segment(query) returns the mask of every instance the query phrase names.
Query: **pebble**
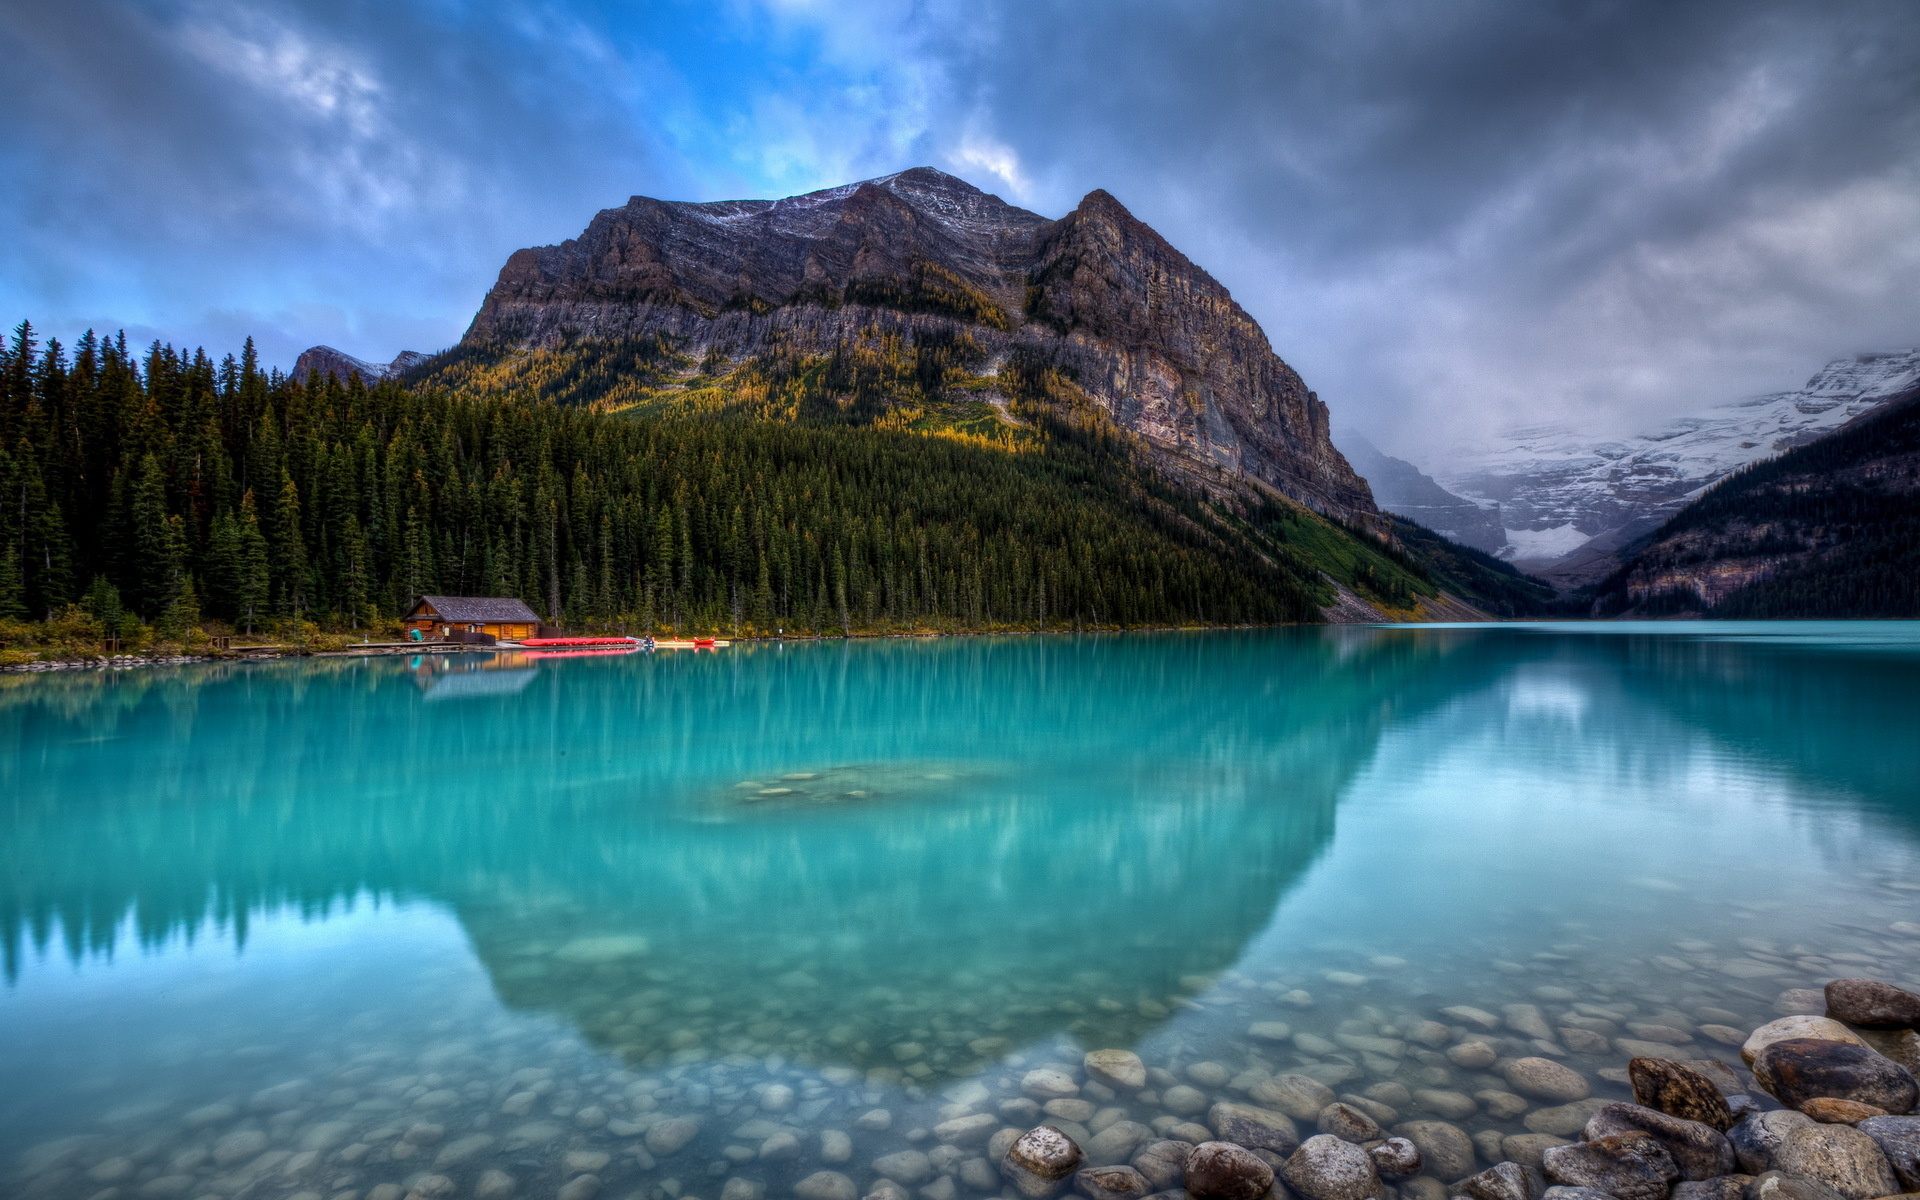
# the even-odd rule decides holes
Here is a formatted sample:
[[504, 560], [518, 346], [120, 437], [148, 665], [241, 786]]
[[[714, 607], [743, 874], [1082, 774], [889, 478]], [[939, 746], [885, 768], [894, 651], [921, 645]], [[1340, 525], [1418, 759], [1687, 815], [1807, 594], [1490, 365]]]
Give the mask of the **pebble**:
[[1862, 1121], [1875, 1117], [1888, 1115], [1885, 1110], [1872, 1105], [1831, 1097], [1815, 1097], [1805, 1101], [1799, 1106], [1799, 1110], [1819, 1123], [1857, 1125]]
[[[1377, 1140], [1384, 1136], [1381, 1127], [1370, 1115], [1347, 1103], [1337, 1102], [1322, 1110], [1317, 1119], [1317, 1128], [1320, 1133], [1330, 1135], [1350, 1143], [1359, 1144]], [[1238, 1140], [1222, 1133], [1222, 1139], [1230, 1141]]]
[[1632, 1132], [1545, 1150], [1542, 1156], [1542, 1172], [1555, 1183], [1571, 1186], [1596, 1188], [1622, 1200], [1665, 1200], [1670, 1186], [1679, 1179], [1679, 1170], [1660, 1141], [1647, 1134]]
[[1251, 1090], [1250, 1096], [1262, 1106], [1278, 1111], [1298, 1120], [1317, 1120], [1318, 1113], [1337, 1098], [1332, 1088], [1313, 1078], [1298, 1074], [1282, 1074], [1259, 1084]]
[[1459, 1043], [1447, 1049], [1444, 1054], [1454, 1064], [1470, 1070], [1479, 1070], [1492, 1066], [1498, 1059], [1498, 1052], [1490, 1045], [1482, 1041], [1474, 1040]]
[[822, 1161], [829, 1163], [844, 1163], [851, 1159], [853, 1151], [852, 1139], [848, 1133], [842, 1130], [828, 1129], [822, 1131], [820, 1139], [821, 1144], [820, 1155]]
[[737, 1176], [726, 1179], [720, 1194], [720, 1200], [763, 1200], [765, 1193], [765, 1184]]
[[1524, 1057], [1507, 1062], [1502, 1073], [1515, 1091], [1542, 1099], [1563, 1102], [1582, 1100], [1590, 1095], [1591, 1085], [1585, 1077], [1570, 1068], [1546, 1058]]
[[1083, 1168], [1074, 1175], [1074, 1191], [1088, 1200], [1137, 1200], [1150, 1194], [1154, 1189], [1147, 1179], [1137, 1170], [1130, 1166], [1112, 1165]]
[[1270, 1150], [1282, 1155], [1291, 1154], [1301, 1143], [1296, 1126], [1291, 1118], [1284, 1113], [1260, 1107], [1223, 1102], [1212, 1106], [1208, 1113], [1209, 1137], [1202, 1137], [1201, 1141], [1217, 1140], [1238, 1145], [1248, 1149]]
[[1383, 1176], [1397, 1178], [1413, 1176], [1422, 1169], [1423, 1159], [1418, 1147], [1405, 1137], [1391, 1137], [1380, 1141], [1368, 1147], [1368, 1153], [1373, 1160], [1377, 1172]]
[[1248, 1036], [1255, 1041], [1274, 1043], [1285, 1043], [1293, 1036], [1293, 1030], [1287, 1023], [1276, 1021], [1264, 1021], [1251, 1024], [1248, 1029]]
[[[973, 1145], [985, 1142], [999, 1125], [998, 1117], [988, 1114], [972, 1114], [942, 1122], [934, 1126], [932, 1131], [935, 1138], [942, 1142], [957, 1145]], [[1073, 1103], [1086, 1105], [1084, 1101], [1054, 1101], [1047, 1106], [1050, 1113], [1056, 1104]], [[1091, 1105], [1087, 1105], [1087, 1116], [1091, 1117]]]
[[823, 1170], [806, 1176], [792, 1185], [792, 1191], [797, 1200], [855, 1200], [860, 1194], [852, 1179], [839, 1172]]
[[1506, 1136], [1502, 1139], [1501, 1157], [1531, 1167], [1540, 1168], [1544, 1151], [1553, 1146], [1572, 1144], [1568, 1140], [1545, 1134], [1530, 1133]]
[[931, 1161], [928, 1155], [918, 1150], [908, 1149], [879, 1157], [871, 1163], [873, 1172], [910, 1187], [924, 1181], [934, 1173]]
[[1167, 1111], [1180, 1116], [1191, 1116], [1205, 1111], [1209, 1105], [1207, 1095], [1196, 1088], [1186, 1085], [1176, 1085], [1167, 1089], [1161, 1093], [1161, 1104]]
[[1225, 1142], [1207, 1141], [1195, 1146], [1187, 1161], [1184, 1178], [1186, 1192], [1199, 1200], [1259, 1200], [1274, 1186], [1275, 1174], [1271, 1166], [1248, 1149]]
[[1079, 1093], [1079, 1085], [1064, 1071], [1042, 1067], [1028, 1072], [1021, 1080], [1021, 1090], [1027, 1096], [1041, 1102], [1054, 1099], [1076, 1097]]
[[893, 1120], [890, 1110], [882, 1108], [869, 1109], [855, 1120], [854, 1124], [856, 1128], [866, 1131], [884, 1131], [891, 1128]]
[[1185, 1165], [1194, 1147], [1194, 1143], [1182, 1140], [1167, 1139], [1153, 1142], [1141, 1148], [1133, 1159], [1131, 1165], [1144, 1176], [1157, 1192], [1177, 1187], [1184, 1178]]
[[555, 1200], [592, 1200], [602, 1188], [602, 1181], [598, 1176], [591, 1174], [583, 1174], [574, 1178], [562, 1186], [555, 1194]]
[[1392, 1132], [1414, 1144], [1422, 1157], [1426, 1170], [1444, 1182], [1451, 1183], [1473, 1173], [1476, 1163], [1475, 1147], [1467, 1134], [1457, 1126], [1443, 1121], [1417, 1120], [1399, 1124]]
[[1088, 1051], [1083, 1060], [1083, 1066], [1089, 1077], [1111, 1087], [1126, 1091], [1138, 1091], [1146, 1086], [1146, 1069], [1138, 1055], [1130, 1051], [1115, 1049]]
[[1137, 1122], [1121, 1120], [1109, 1125], [1094, 1134], [1083, 1149], [1088, 1162], [1096, 1166], [1123, 1164], [1129, 1162], [1139, 1147], [1154, 1139], [1153, 1130]]
[[1412, 1103], [1445, 1119], [1456, 1120], [1472, 1115], [1478, 1110], [1478, 1104], [1474, 1099], [1460, 1092], [1440, 1089], [1415, 1089], [1412, 1094]]
[[1900, 1186], [1887, 1159], [1872, 1136], [1850, 1126], [1810, 1124], [1793, 1129], [1782, 1142], [1775, 1156], [1778, 1169], [1789, 1175], [1815, 1180], [1835, 1190], [1846, 1200], [1867, 1200], [1896, 1193]]
[[670, 1118], [653, 1124], [648, 1130], [644, 1138], [647, 1149], [651, 1152], [664, 1157], [673, 1155], [682, 1149], [698, 1135], [700, 1127], [698, 1122], [689, 1118]]
[[1310, 1200], [1365, 1200], [1379, 1188], [1380, 1181], [1372, 1158], [1359, 1146], [1329, 1134], [1318, 1134], [1305, 1140], [1286, 1161], [1280, 1174], [1290, 1190]]

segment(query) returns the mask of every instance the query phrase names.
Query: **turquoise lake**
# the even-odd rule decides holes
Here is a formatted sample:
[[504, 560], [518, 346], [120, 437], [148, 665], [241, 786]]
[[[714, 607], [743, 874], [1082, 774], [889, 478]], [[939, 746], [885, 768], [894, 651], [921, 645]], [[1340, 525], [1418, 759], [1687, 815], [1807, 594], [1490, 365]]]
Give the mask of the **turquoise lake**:
[[[1498, 1160], [1504, 1138], [1553, 1133], [1573, 1117], [1456, 1047], [1559, 1058], [1613, 1100], [1634, 1047], [1739, 1064], [1736, 1035], [1795, 1006], [1786, 992], [1857, 974], [1920, 987], [1920, 623], [1664, 623], [1471, 626], [765, 644], [615, 657], [446, 656], [302, 661], [0, 677], [0, 1194], [25, 1197], [399, 1200], [403, 1196], [758, 1200], [826, 1171], [928, 1200], [999, 1194], [986, 1138], [1045, 1120], [1102, 1146], [1202, 1135], [1214, 1102], [1252, 1102], [1264, 1080], [1299, 1074], [1363, 1105], [1381, 1124], [1444, 1119], [1471, 1136], [1480, 1166]], [[1145, 1091], [1114, 1090], [1077, 1073], [1085, 1051], [1135, 1049], [1151, 1070]], [[1075, 1092], [1051, 1096], [1028, 1076], [1053, 1067]]]

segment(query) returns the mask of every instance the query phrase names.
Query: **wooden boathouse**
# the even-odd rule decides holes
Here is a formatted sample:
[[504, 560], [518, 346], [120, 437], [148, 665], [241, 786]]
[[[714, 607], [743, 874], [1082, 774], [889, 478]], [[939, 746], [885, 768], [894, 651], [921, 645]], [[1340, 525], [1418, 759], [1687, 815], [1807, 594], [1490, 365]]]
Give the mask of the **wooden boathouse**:
[[463, 633], [491, 635], [495, 639], [513, 641], [534, 637], [540, 632], [540, 619], [527, 604], [515, 598], [446, 596], [424, 595], [419, 597], [404, 619], [405, 628], [428, 638], [444, 638]]

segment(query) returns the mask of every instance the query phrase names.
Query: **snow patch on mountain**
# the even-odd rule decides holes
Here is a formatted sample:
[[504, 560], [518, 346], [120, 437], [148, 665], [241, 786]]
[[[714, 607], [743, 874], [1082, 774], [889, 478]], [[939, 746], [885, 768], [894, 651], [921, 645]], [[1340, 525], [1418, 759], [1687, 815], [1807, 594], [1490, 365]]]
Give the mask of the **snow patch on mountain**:
[[1568, 426], [1538, 426], [1511, 430], [1493, 445], [1455, 449], [1448, 467], [1433, 474], [1441, 486], [1466, 499], [1497, 506], [1508, 544], [1502, 554], [1522, 567], [1574, 584], [1605, 573], [1616, 549], [1652, 530], [1708, 486], [1736, 469], [1822, 437], [1920, 382], [1920, 349], [1856, 355], [1827, 364], [1800, 389], [1739, 400], [1680, 418], [1637, 436], [1602, 440]]

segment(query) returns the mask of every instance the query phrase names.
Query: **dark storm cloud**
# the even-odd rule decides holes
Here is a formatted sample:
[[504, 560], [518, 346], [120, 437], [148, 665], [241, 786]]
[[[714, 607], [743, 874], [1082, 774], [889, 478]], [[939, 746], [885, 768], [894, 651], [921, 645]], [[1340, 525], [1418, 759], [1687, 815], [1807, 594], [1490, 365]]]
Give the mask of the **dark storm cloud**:
[[1909, 3], [1502, 2], [917, 0], [733, 0], [727, 4], [227, 3], [0, 0], [0, 160], [17, 190], [0, 198], [0, 301], [36, 313], [125, 322], [224, 345], [250, 327], [288, 349], [322, 339], [379, 357], [456, 337], [508, 250], [573, 234], [595, 210], [635, 192], [699, 199], [787, 193], [931, 161], [1053, 216], [1096, 186], [1110, 190], [1231, 287], [1340, 416], [1403, 451], [1517, 420], [1574, 419], [1616, 427], [1798, 381], [1832, 355], [1920, 340], [1920, 9]]

